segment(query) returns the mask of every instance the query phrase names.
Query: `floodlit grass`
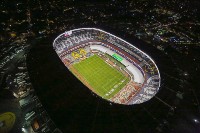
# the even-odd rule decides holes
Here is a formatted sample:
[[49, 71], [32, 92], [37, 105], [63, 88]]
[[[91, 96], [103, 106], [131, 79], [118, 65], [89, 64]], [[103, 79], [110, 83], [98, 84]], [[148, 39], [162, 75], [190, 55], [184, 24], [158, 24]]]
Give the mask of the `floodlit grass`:
[[98, 95], [106, 99], [108, 99], [115, 95], [118, 92], [124, 87], [129, 80], [129, 78], [127, 77], [119, 71], [116, 68], [112, 67], [108, 64], [101, 58], [97, 55], [94, 55], [80, 62], [73, 65], [73, 66], [84, 80], [89, 84]]

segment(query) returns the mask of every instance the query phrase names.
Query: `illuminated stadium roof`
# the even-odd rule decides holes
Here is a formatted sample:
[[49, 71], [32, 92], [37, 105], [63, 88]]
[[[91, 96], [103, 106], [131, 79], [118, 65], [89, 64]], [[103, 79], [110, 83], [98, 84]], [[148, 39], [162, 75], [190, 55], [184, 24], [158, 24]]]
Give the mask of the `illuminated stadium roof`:
[[61, 34], [54, 40], [53, 45], [54, 48], [59, 57], [68, 69], [86, 86], [93, 92], [104, 99], [115, 103], [129, 105], [142, 103], [151, 99], [158, 92], [160, 85], [160, 74], [158, 69], [154, 61], [145, 53], [131, 44], [127, 42], [122, 39], [102, 30], [94, 28], [81, 28], [68, 31]]

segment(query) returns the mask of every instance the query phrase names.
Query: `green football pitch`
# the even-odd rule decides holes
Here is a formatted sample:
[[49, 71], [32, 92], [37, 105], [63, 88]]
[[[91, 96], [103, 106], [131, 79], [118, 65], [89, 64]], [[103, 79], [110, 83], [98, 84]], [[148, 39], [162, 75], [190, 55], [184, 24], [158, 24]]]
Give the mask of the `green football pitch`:
[[124, 75], [124, 74], [108, 64], [101, 58], [97, 55], [94, 55], [84, 60], [77, 63], [73, 64], [73, 66], [81, 77], [87, 82], [98, 95], [106, 99], [110, 99], [111, 98], [125, 86], [129, 80], [129, 78]]

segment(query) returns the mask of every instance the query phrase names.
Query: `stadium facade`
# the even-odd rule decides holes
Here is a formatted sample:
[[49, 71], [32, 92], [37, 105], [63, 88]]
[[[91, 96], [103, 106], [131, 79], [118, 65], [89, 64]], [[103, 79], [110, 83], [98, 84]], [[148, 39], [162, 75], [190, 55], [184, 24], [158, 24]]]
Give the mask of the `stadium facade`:
[[68, 69], [85, 85], [93, 92], [104, 99], [115, 103], [129, 105], [135, 104], [139, 104], [149, 100], [158, 92], [160, 85], [160, 74], [158, 68], [153, 60], [145, 53], [133, 45], [118, 37], [102, 30], [94, 28], [80, 28], [65, 32], [61, 34], [54, 40], [53, 45], [54, 48], [59, 57]]

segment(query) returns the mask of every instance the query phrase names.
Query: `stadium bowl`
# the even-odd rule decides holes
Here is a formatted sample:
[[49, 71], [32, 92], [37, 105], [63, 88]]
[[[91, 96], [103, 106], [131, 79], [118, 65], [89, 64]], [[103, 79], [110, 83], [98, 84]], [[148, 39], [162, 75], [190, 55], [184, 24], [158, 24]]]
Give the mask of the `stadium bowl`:
[[114, 103], [127, 105], [138, 104], [145, 102], [149, 100], [156, 95], [159, 90], [160, 84], [160, 74], [158, 68], [152, 58], [148, 55], [133, 45], [118, 37], [112, 34], [99, 29], [93, 28], [81, 28], [68, 31], [61, 34], [55, 39], [53, 43], [53, 47], [61, 60], [68, 69], [86, 86], [93, 92], [102, 98], [109, 101]]

